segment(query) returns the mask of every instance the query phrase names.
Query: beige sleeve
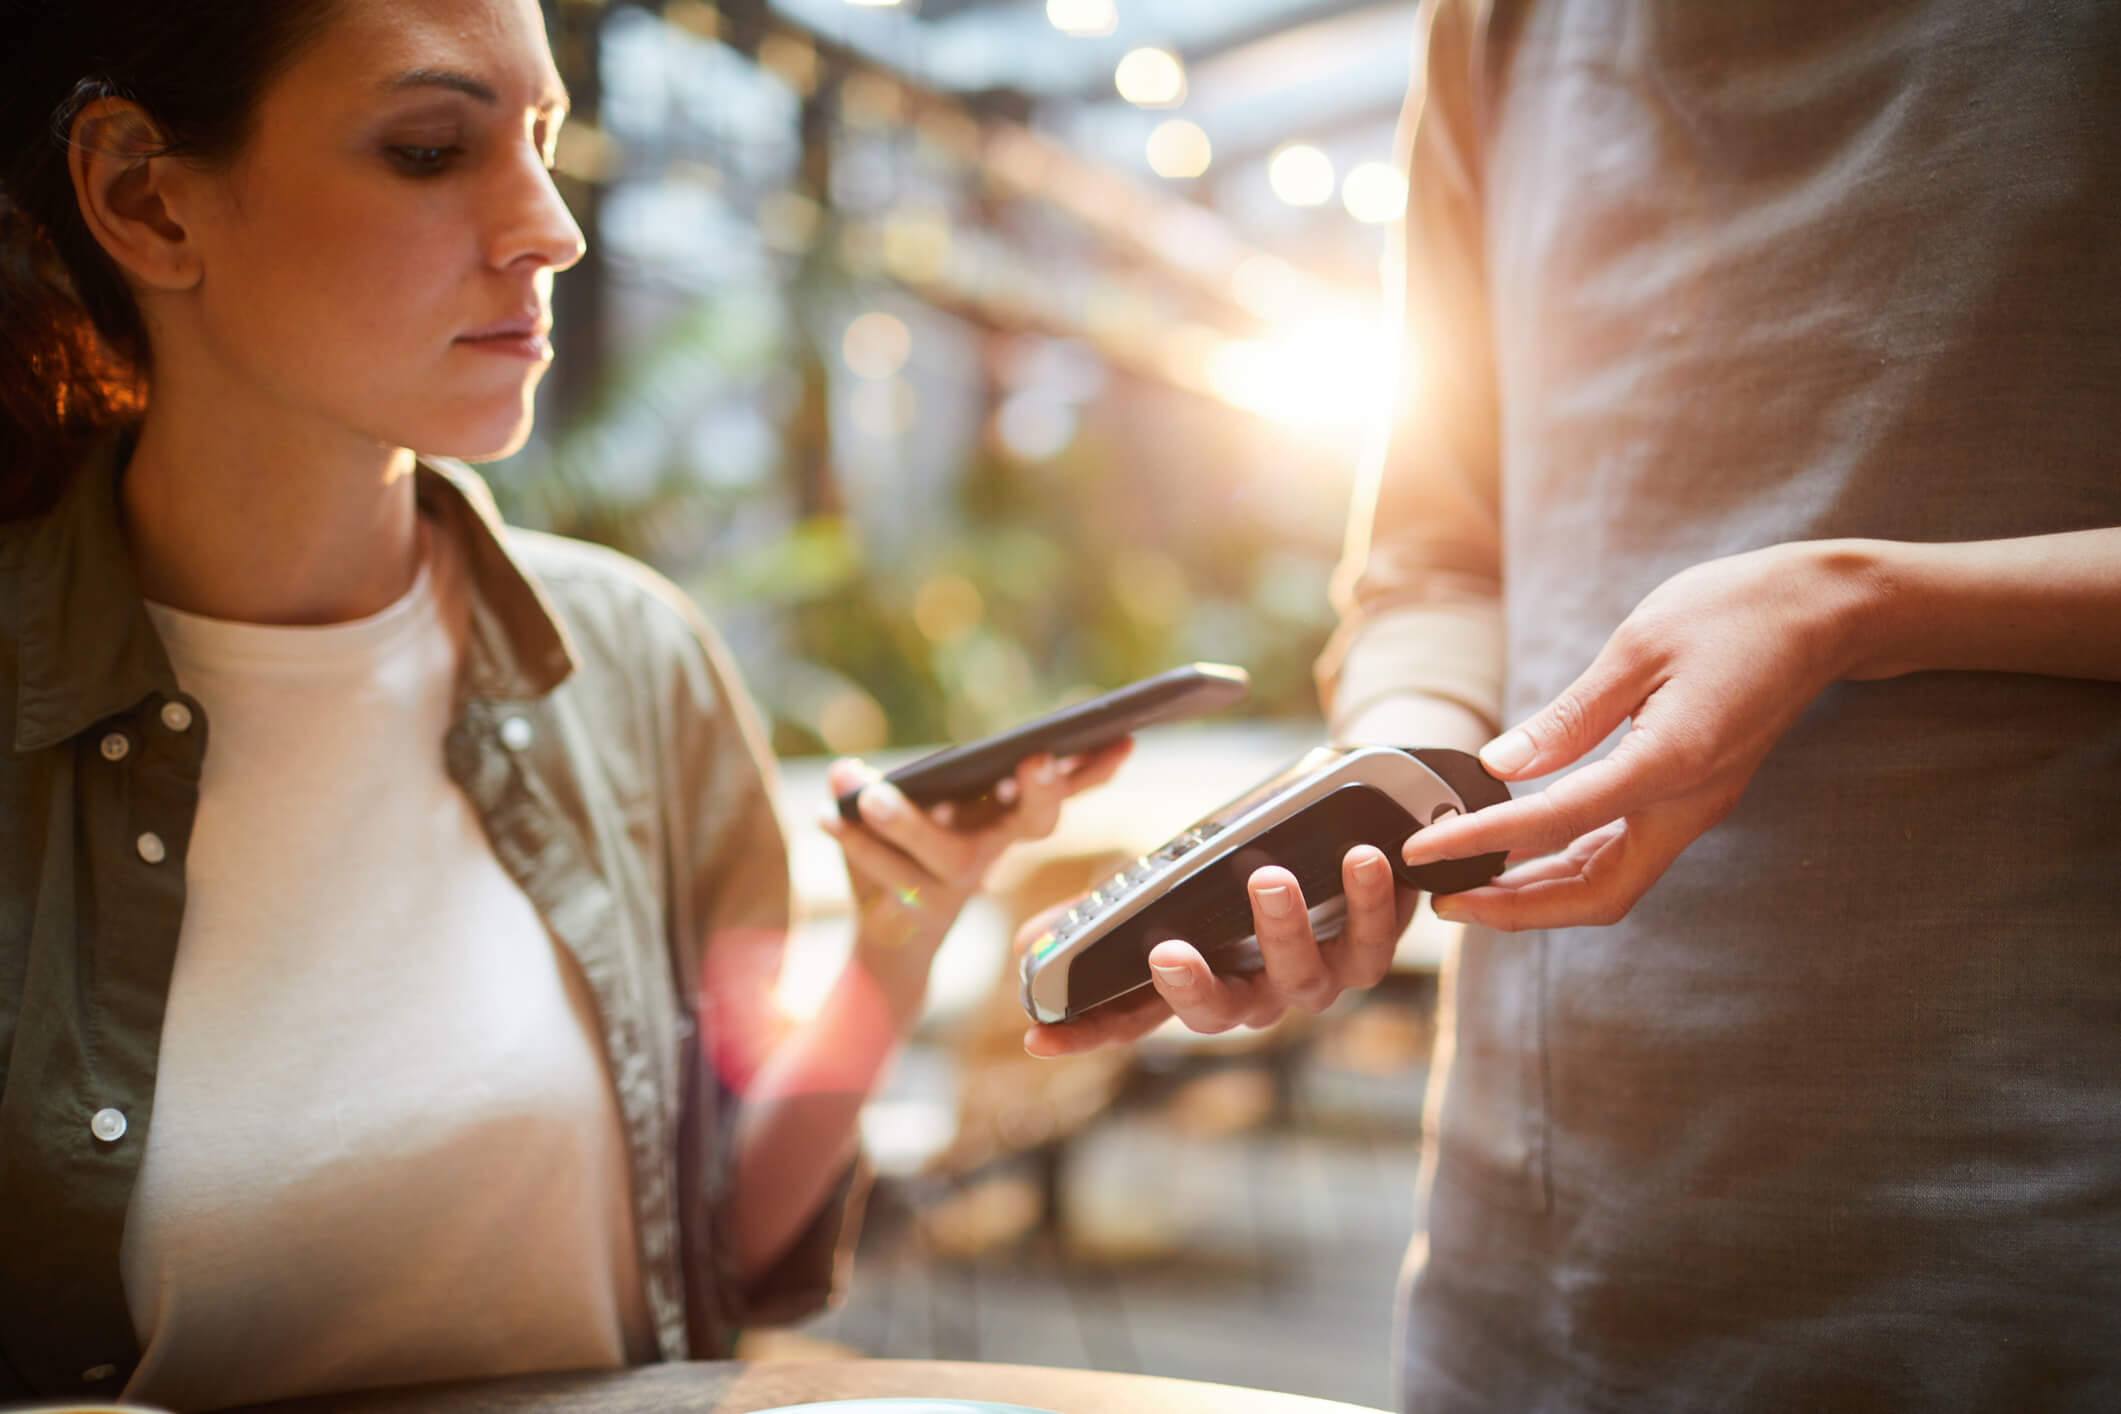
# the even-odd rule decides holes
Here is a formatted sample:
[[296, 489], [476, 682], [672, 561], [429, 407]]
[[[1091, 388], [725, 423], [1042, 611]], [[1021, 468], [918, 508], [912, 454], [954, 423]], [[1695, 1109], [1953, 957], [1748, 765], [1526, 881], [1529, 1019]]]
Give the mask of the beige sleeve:
[[1504, 673], [1498, 486], [1498, 417], [1486, 291], [1480, 164], [1483, 6], [1476, 0], [1432, 0], [1424, 6], [1423, 41], [1401, 127], [1400, 147], [1410, 180], [1407, 215], [1386, 274], [1387, 295], [1401, 312], [1401, 367], [1391, 425], [1358, 475], [1344, 556], [1333, 587], [1342, 626], [1317, 664], [1321, 698], [1337, 738], [1396, 697], [1432, 698], [1455, 705], [1493, 728], [1500, 723]]

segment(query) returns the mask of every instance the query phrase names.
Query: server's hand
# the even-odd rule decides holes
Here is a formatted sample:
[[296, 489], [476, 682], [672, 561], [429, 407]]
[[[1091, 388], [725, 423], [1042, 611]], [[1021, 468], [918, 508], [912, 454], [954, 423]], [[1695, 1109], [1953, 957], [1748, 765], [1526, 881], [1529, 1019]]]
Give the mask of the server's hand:
[[[1152, 987], [1118, 998], [1068, 1023], [1034, 1025], [1026, 1034], [1026, 1049], [1035, 1056], [1054, 1057], [1135, 1041], [1173, 1017], [1195, 1033], [1216, 1034], [1241, 1026], [1265, 1027], [1291, 1009], [1320, 1012], [1347, 990], [1373, 986], [1385, 976], [1418, 894], [1399, 888], [1387, 858], [1373, 846], [1361, 845], [1348, 852], [1342, 867], [1348, 910], [1344, 931], [1322, 944], [1313, 936], [1306, 902], [1293, 874], [1277, 866], [1261, 867], [1249, 877], [1247, 885], [1264, 967], [1253, 975], [1217, 976], [1192, 944], [1176, 939], [1159, 942], [1149, 953]], [[1067, 905], [1034, 917], [1017, 935], [1018, 950], [1028, 946]]]

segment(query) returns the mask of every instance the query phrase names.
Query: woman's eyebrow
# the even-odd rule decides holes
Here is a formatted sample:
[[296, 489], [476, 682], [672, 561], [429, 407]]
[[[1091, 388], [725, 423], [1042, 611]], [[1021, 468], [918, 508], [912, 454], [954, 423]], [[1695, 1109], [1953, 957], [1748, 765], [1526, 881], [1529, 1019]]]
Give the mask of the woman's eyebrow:
[[473, 76], [459, 71], [421, 68], [405, 71], [386, 81], [383, 87], [394, 92], [427, 87], [442, 88], [462, 93], [488, 105], [498, 104], [498, 95], [492, 86]]
[[[421, 88], [439, 88], [461, 93], [489, 106], [499, 105], [499, 97], [492, 85], [468, 73], [445, 69], [419, 68], [402, 72], [389, 79], [382, 85], [387, 91], [398, 92]], [[539, 111], [565, 113], [570, 109], [570, 101], [562, 89], [539, 105]]]

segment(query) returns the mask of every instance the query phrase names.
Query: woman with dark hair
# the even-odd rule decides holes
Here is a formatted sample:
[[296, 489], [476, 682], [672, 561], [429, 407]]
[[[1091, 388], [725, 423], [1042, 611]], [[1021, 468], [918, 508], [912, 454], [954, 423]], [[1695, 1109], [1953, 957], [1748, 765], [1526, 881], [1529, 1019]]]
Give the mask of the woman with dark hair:
[[396, 1382], [724, 1354], [738, 1326], [800, 1316], [828, 1298], [851, 1192], [857, 1109], [921, 1002], [933, 949], [990, 862], [1009, 842], [1048, 831], [1064, 796], [1107, 776], [1121, 753], [1020, 767], [1001, 822], [967, 830], [918, 811], [854, 761], [834, 765], [834, 790], [863, 786], [859, 826], [833, 820], [859, 904], [850, 961], [813, 1021], [779, 1021], [766, 1003], [788, 921], [788, 871], [757, 722], [713, 635], [672, 587], [612, 552], [501, 527], [480, 481], [460, 463], [519, 447], [546, 361], [551, 282], [584, 248], [546, 169], [567, 104], [533, 0], [354, 0], [178, 6], [141, 2], [9, 6], [0, 219], [0, 835], [0, 1396], [129, 1397], [188, 1409]]

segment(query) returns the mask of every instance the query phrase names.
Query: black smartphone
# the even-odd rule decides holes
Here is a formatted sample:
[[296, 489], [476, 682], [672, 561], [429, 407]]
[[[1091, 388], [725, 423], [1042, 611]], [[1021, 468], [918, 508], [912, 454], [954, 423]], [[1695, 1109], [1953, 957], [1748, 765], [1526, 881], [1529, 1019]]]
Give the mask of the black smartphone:
[[[1238, 703], [1249, 694], [1249, 677], [1243, 669], [1223, 664], [1193, 663], [1150, 677], [1089, 700], [1057, 710], [981, 740], [945, 748], [885, 774], [915, 805], [925, 808], [946, 801], [976, 801], [985, 796], [1026, 757], [1045, 751], [1058, 757], [1089, 752], [1145, 727], [1194, 717]], [[857, 790], [838, 797], [840, 815], [850, 821], [858, 821]]]

